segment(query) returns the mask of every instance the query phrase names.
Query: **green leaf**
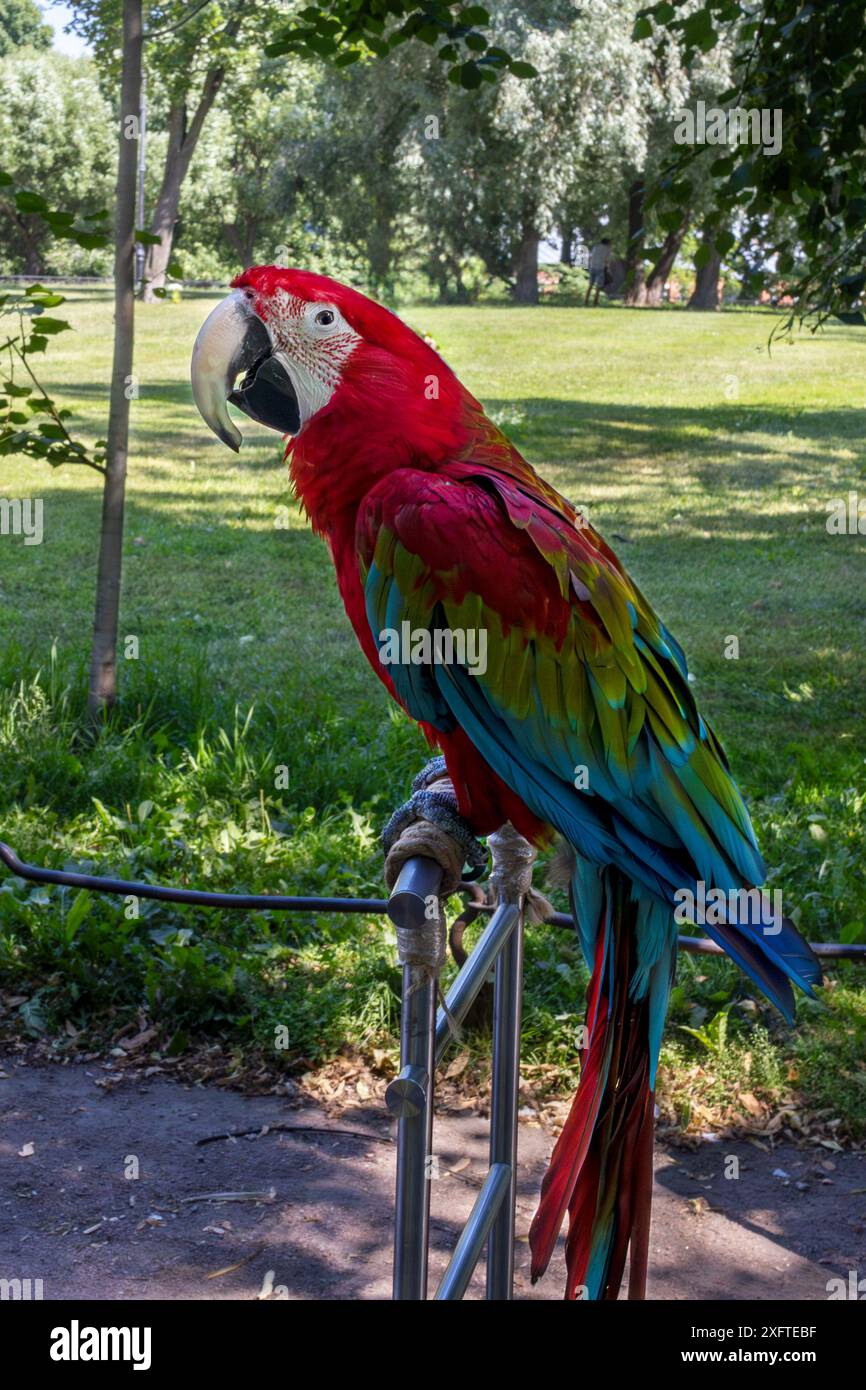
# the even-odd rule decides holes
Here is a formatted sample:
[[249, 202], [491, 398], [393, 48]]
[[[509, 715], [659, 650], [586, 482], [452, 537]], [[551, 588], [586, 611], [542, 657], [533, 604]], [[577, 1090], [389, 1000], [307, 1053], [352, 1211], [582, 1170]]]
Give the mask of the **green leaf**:
[[50, 211], [49, 203], [40, 195], [28, 190], [22, 190], [15, 194], [15, 203], [17, 208], [24, 213], [41, 213]]
[[694, 263], [697, 268], [705, 267], [710, 262], [710, 248], [706, 243], [702, 243], [695, 252], [694, 259]]
[[751, 161], [745, 160], [735, 169], [729, 181], [731, 188], [737, 190], [753, 185], [755, 180], [755, 170]]
[[92, 908], [92, 895], [87, 889], [81, 889], [76, 895], [72, 905], [66, 915], [64, 923], [64, 933], [67, 943], [71, 943], [81, 925]]
[[680, 227], [682, 220], [682, 212], [678, 209], [668, 209], [659, 214], [659, 223], [666, 232], [675, 232]]
[[687, 17], [683, 23], [683, 35], [688, 45], [707, 51], [717, 43], [718, 36], [713, 27], [711, 15], [708, 8], [701, 8]]
[[40, 313], [34, 324], [34, 330], [41, 335], [54, 335], [71, 328], [71, 326], [67, 321], [50, 317]]
[[467, 61], [460, 66], [458, 70], [460, 85], [467, 90], [473, 90], [479, 87], [482, 81], [481, 74], [474, 61]]
[[511, 74], [519, 78], [532, 78], [538, 75], [537, 69], [530, 63], [522, 61], [511, 61], [509, 65], [509, 70]]
[[75, 215], [71, 213], [51, 210], [44, 213], [44, 218], [52, 229], [57, 229], [71, 226], [75, 220]]
[[460, 11], [458, 18], [460, 23], [470, 26], [487, 26], [490, 22], [490, 14], [484, 7], [472, 5]]
[[64, 239], [73, 240], [85, 250], [102, 249], [109, 245], [109, 238], [107, 234], [89, 232], [73, 228], [69, 232], [64, 234]]
[[135, 228], [135, 238], [140, 244], [147, 245], [157, 245], [161, 244], [161, 238], [157, 235], [151, 233], [143, 229]]

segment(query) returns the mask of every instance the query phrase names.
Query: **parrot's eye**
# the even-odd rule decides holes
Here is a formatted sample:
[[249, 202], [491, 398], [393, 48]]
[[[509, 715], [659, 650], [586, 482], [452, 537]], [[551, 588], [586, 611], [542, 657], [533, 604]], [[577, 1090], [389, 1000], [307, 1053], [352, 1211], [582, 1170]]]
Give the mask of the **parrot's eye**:
[[335, 320], [335, 315], [333, 311], [329, 309], [325, 309], [318, 312], [315, 316], [314, 322], [320, 326], [330, 326]]

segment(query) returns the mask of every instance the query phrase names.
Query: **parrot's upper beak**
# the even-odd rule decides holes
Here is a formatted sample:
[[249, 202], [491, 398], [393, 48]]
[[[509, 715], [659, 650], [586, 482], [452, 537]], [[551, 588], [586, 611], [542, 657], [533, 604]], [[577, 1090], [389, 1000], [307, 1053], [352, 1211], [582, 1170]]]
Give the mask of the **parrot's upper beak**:
[[[213, 309], [200, 330], [192, 352], [191, 378], [194, 401], [205, 422], [222, 441], [235, 451], [239, 451], [242, 435], [228, 414], [229, 401], [253, 419], [282, 433], [295, 434], [300, 427], [300, 413], [297, 395], [286, 365], [274, 352], [270, 334], [241, 291], [236, 290]], [[235, 389], [235, 382], [242, 372], [244, 377]]]

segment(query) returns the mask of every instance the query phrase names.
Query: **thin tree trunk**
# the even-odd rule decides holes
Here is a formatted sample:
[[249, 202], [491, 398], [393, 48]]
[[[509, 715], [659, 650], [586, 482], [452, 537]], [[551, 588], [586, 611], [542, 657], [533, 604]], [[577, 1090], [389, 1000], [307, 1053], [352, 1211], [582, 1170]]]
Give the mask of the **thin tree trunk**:
[[44, 274], [44, 265], [42, 251], [36, 239], [26, 238], [25, 242], [24, 273], [29, 276], [37, 278]]
[[643, 176], [639, 175], [633, 182], [629, 190], [628, 211], [628, 242], [626, 254], [626, 275], [623, 299], [626, 304], [634, 306], [644, 304], [646, 291], [643, 261], [644, 251], [644, 215], [645, 181]]
[[388, 294], [392, 288], [392, 247], [393, 227], [390, 209], [380, 208], [376, 216], [367, 236], [367, 254], [373, 286], [379, 294]]
[[523, 235], [515, 257], [514, 270], [515, 275], [514, 300], [522, 304], [537, 304], [539, 299], [538, 280], [538, 252], [540, 241], [540, 235], [532, 226], [524, 229]]
[[568, 228], [560, 227], [560, 263], [569, 266], [574, 266], [574, 230]]
[[[171, 106], [167, 131], [169, 135], [162, 182], [151, 226], [151, 233], [159, 238], [159, 242], [148, 246], [145, 255], [142, 299], [147, 302], [155, 300], [153, 290], [164, 287], [167, 269], [170, 262], [182, 188], [206, 118], [213, 105], [225, 75], [225, 69], [221, 65], [209, 69], [205, 76], [198, 103], [191, 121], [187, 124], [187, 105], [185, 96]], [[237, 19], [226, 26], [226, 34], [230, 39], [239, 30], [241, 20]]]
[[114, 344], [95, 612], [92, 643], [88, 710], [94, 718], [115, 703], [117, 688], [117, 643], [121, 577], [124, 512], [134, 334], [134, 275], [136, 172], [137, 141], [131, 132], [136, 131], [139, 113], [142, 64], [142, 0], [123, 0], [123, 42], [120, 133], [116, 187]]
[[239, 267], [245, 269], [253, 264], [254, 258], [254, 248], [259, 229], [257, 222], [245, 221], [241, 223], [223, 223], [223, 233], [229, 245], [235, 254]]
[[691, 214], [686, 212], [678, 228], [667, 233], [657, 261], [646, 282], [645, 303], [649, 305], [659, 305], [662, 301], [663, 291], [688, 228]]
[[719, 306], [719, 282], [721, 267], [721, 256], [711, 235], [705, 234], [702, 244], [709, 249], [709, 259], [705, 264], [697, 267], [695, 287], [686, 307], [690, 309], [707, 310], [717, 310]]

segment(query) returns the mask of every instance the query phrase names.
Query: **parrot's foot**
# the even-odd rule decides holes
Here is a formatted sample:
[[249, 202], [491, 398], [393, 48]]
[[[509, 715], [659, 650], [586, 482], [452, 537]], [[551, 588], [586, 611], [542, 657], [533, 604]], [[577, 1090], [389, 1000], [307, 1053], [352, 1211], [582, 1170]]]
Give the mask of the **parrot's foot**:
[[394, 812], [384, 829], [381, 838], [386, 857], [386, 881], [392, 884], [407, 858], [425, 854], [441, 863], [443, 868], [442, 896], [446, 896], [456, 888], [461, 880], [479, 878], [486, 869], [488, 853], [457, 809], [457, 798], [448, 776], [444, 757], [432, 758], [414, 780], [412, 797]]

